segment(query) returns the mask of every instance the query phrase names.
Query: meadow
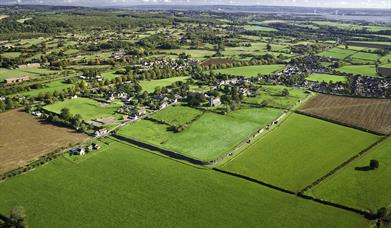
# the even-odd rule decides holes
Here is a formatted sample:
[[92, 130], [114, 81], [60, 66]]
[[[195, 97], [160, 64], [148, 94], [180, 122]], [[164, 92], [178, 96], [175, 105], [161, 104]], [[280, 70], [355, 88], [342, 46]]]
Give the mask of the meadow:
[[83, 120], [88, 121], [100, 118], [109, 117], [114, 115], [117, 110], [123, 103], [115, 102], [110, 104], [102, 103], [92, 99], [86, 98], [74, 98], [76, 99], [71, 99], [45, 106], [44, 108], [49, 111], [60, 114], [62, 108], [68, 108], [73, 115], [80, 114]]
[[284, 65], [259, 65], [255, 66], [250, 66], [238, 67], [223, 69], [214, 71], [217, 73], [219, 73], [236, 76], [241, 76], [249, 78], [258, 76], [258, 74], [263, 75], [268, 75], [283, 69]]
[[0, 68], [0, 81], [2, 81], [6, 79], [11, 78], [25, 76], [29, 76], [33, 78], [39, 76], [39, 74], [29, 72], [25, 72], [18, 69], [11, 70], [3, 68]]
[[[357, 208], [374, 212], [381, 207], [389, 207], [391, 203], [391, 193], [389, 190], [391, 187], [391, 182], [387, 181], [391, 172], [391, 138], [389, 138], [384, 141], [372, 149], [365, 155], [351, 163], [336, 174], [330, 177], [308, 192], [308, 194], [331, 201]], [[378, 160], [380, 164], [378, 169], [374, 170], [369, 170], [369, 162], [373, 159]]]
[[[73, 162], [65, 158], [60, 158], [23, 175], [18, 176], [0, 184], [0, 213], [7, 215], [9, 210], [16, 205], [22, 205], [26, 210], [29, 227], [125, 227], [130, 225], [140, 227], [221, 227], [225, 226], [268, 227], [368, 227], [369, 223], [362, 217], [356, 214], [292, 196], [247, 181], [210, 170], [200, 169], [167, 159], [119, 142], [114, 142], [106, 149], [79, 163]], [[280, 219], [283, 213], [285, 219]]]
[[247, 25], [243, 27], [245, 30], [252, 31], [258, 31], [271, 32], [278, 31], [278, 30], [273, 28], [261, 26], [253, 25]]
[[158, 87], [163, 87], [168, 86], [178, 81], [184, 81], [188, 79], [190, 77], [185, 76], [183, 77], [174, 77], [156, 80], [146, 80], [140, 81], [140, 86], [141, 86], [143, 90], [147, 91], [149, 93], [154, 92], [155, 88]]
[[348, 79], [344, 76], [333, 75], [327, 74], [323, 74], [314, 73], [305, 79], [309, 81], [324, 82], [329, 83], [334, 82], [332, 83], [341, 82], [346, 82], [347, 80]]
[[[291, 87], [287, 87], [279, 85], [263, 85], [259, 90], [257, 97], [246, 97], [243, 101], [247, 103], [256, 105], [260, 105], [263, 101], [267, 101], [267, 106], [272, 107], [284, 109], [289, 109], [301, 100], [310, 95], [303, 90]], [[284, 89], [288, 89], [289, 95], [287, 96], [282, 96], [282, 92]]]
[[357, 75], [371, 76], [376, 77], [377, 75], [376, 69], [375, 65], [347, 65], [336, 69], [338, 71], [352, 74]]
[[358, 153], [380, 138], [377, 136], [367, 133], [298, 114], [292, 114], [288, 119], [283, 122], [276, 128], [240, 153], [237, 157], [225, 164], [222, 168], [229, 171], [254, 178], [292, 191], [299, 191], [327, 173], [340, 164]]
[[197, 117], [203, 114], [203, 112], [197, 109], [195, 109], [190, 107], [179, 105], [175, 105], [177, 106], [172, 106], [165, 109], [150, 116], [148, 117], [159, 121], [160, 121], [172, 126], [178, 126], [190, 123], [193, 120]]
[[59, 80], [57, 81], [53, 81], [49, 83], [45, 84], [45, 87], [40, 89], [36, 89], [28, 91], [17, 93], [18, 95], [27, 96], [36, 96], [40, 94], [44, 94], [48, 92], [52, 92], [56, 91], [60, 92], [68, 88], [70, 88], [74, 86], [73, 84], [69, 84], [62, 81], [63, 80]]
[[207, 112], [195, 121], [190, 124], [184, 131], [177, 133], [168, 130], [169, 125], [155, 123], [151, 121], [143, 120], [120, 129], [118, 133], [119, 135], [147, 143], [185, 155], [203, 161], [210, 161], [215, 159], [219, 156], [232, 150], [244, 140], [252, 135], [256, 130], [261, 128], [270, 123], [283, 112], [279, 109], [263, 108], [261, 109], [243, 109], [231, 112], [227, 115], [223, 115]]
[[326, 51], [320, 53], [319, 55], [323, 57], [329, 57], [342, 60], [356, 53], [358, 51], [343, 48], [339, 47], [335, 47], [335, 48], [330, 49]]

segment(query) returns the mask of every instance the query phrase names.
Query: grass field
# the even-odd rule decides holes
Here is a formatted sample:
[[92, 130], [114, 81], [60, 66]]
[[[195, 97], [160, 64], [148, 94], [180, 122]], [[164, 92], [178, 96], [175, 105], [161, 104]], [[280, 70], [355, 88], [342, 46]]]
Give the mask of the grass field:
[[376, 67], [373, 65], [346, 65], [348, 66], [343, 66], [339, 68], [336, 69], [337, 71], [354, 74], [355, 75], [361, 75], [377, 77]]
[[[278, 85], [274, 86], [268, 85], [263, 85], [261, 89], [258, 92], [260, 93], [255, 97], [247, 97], [243, 100], [247, 103], [259, 105], [263, 102], [261, 101], [267, 101], [269, 107], [273, 107], [285, 109], [289, 109], [294, 105], [300, 100], [310, 95], [303, 90], [295, 88], [282, 86]], [[287, 96], [282, 96], [282, 91], [287, 88], [290, 94]]]
[[334, 124], [324, 121], [296, 114], [292, 114], [288, 119], [266, 136], [246, 149], [237, 157], [223, 166], [223, 169], [251, 177], [284, 188], [294, 191], [299, 191], [337, 166], [351, 157], [358, 153], [377, 140], [377, 136], [353, 129]]
[[252, 31], [261, 31], [270, 32], [279, 31], [273, 28], [261, 26], [251, 25], [247, 25], [243, 27], [245, 30]]
[[337, 47], [330, 49], [319, 54], [320, 56], [325, 57], [329, 57], [342, 60], [356, 53], [358, 51], [347, 49], [342, 48], [338, 47]]
[[343, 76], [334, 75], [326, 74], [322, 74], [314, 73], [305, 79], [311, 81], [324, 82], [329, 83], [334, 82], [332, 83], [341, 82], [346, 82], [347, 80], [347, 78]]
[[[391, 193], [389, 190], [391, 187], [391, 182], [389, 180], [391, 172], [391, 138], [388, 138], [364, 156], [350, 164], [337, 174], [327, 179], [309, 192], [312, 195], [335, 202], [357, 208], [365, 209], [373, 212], [382, 207], [389, 207], [391, 203]], [[379, 161], [380, 165], [377, 170], [367, 170], [368, 166], [371, 159], [375, 159]]]
[[156, 80], [151, 80], [149, 81], [145, 80], [140, 82], [142, 89], [150, 93], [154, 91], [156, 87], [163, 87], [168, 86], [178, 81], [184, 81], [190, 77], [184, 76], [186, 77], [173, 77], [164, 79]]
[[368, 222], [361, 216], [339, 209], [322, 205], [272, 190], [250, 182], [209, 170], [199, 169], [167, 159], [121, 143], [114, 143], [106, 150], [100, 152], [78, 164], [63, 158], [58, 159], [29, 173], [11, 179], [0, 184], [0, 213], [8, 214], [9, 209], [20, 204], [26, 209], [28, 222], [31, 227], [126, 227], [130, 225], [140, 227], [224, 227], [228, 226], [237, 227], [342, 227], [346, 228], [369, 227]]
[[82, 134], [76, 133], [70, 129], [57, 127], [50, 124], [42, 123], [31, 115], [18, 110], [13, 110], [0, 114], [0, 155], [1, 159], [0, 168], [0, 173], [18, 168], [39, 157], [55, 150], [61, 147], [65, 147], [71, 144], [83, 141], [88, 137]]
[[132, 125], [127, 126], [119, 130], [119, 135], [137, 140], [170, 150], [204, 161], [210, 161], [217, 158], [220, 155], [229, 152], [242, 141], [249, 137], [258, 129], [268, 124], [282, 113], [282, 110], [264, 108], [262, 109], [243, 109], [232, 112], [227, 115], [223, 115], [212, 113], [206, 113], [199, 118], [183, 131], [179, 133], [175, 133], [167, 131], [168, 125], [159, 124], [146, 120], [142, 120]]
[[192, 108], [184, 106], [178, 105], [176, 106], [172, 106], [150, 116], [150, 118], [160, 121], [161, 121], [169, 125], [176, 126], [184, 125], [185, 124], [189, 123], [197, 117], [201, 115], [202, 115], [202, 111]]
[[21, 71], [18, 69], [11, 70], [3, 68], [0, 68], [0, 81], [2, 81], [6, 79], [11, 78], [25, 76], [29, 76], [33, 78], [38, 76], [40, 75], [35, 73], [25, 72]]
[[238, 76], [251, 77], [255, 77], [259, 74], [264, 75], [268, 75], [280, 70], [285, 66], [283, 65], [260, 65], [256, 66], [248, 66], [231, 68], [216, 70], [216, 73], [220, 73], [229, 75]]
[[72, 84], [65, 83], [61, 80], [57, 81], [54, 81], [47, 84], [46, 85], [47, 87], [39, 89], [32, 90], [19, 93], [17, 93], [17, 94], [25, 96], [36, 96], [40, 94], [40, 93], [44, 94], [48, 92], [52, 92], [56, 91], [60, 92], [63, 90], [75, 86]]
[[1, 54], [0, 53], [1, 57], [6, 58], [15, 59], [13, 58], [18, 58], [21, 54], [21, 52], [6, 52]]
[[56, 113], [60, 113], [62, 108], [68, 108], [71, 114], [75, 115], [76, 114], [80, 114], [85, 121], [112, 116], [114, 115], [116, 111], [122, 104], [120, 103], [105, 104], [91, 99], [85, 98], [78, 98], [74, 99], [71, 99], [45, 106], [44, 108], [49, 111]]

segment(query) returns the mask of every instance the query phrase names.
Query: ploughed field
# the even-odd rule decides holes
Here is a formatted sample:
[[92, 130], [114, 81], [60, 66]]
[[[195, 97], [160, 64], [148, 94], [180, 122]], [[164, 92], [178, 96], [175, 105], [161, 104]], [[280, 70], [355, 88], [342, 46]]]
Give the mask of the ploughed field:
[[381, 134], [389, 134], [391, 131], [391, 99], [358, 98], [337, 96], [320, 94], [312, 98], [300, 108], [300, 112], [325, 119], [351, 126], [372, 131]]
[[76, 133], [72, 130], [65, 128], [57, 127], [51, 124], [43, 123], [29, 114], [18, 110], [13, 110], [0, 114], [0, 155], [1, 159], [0, 168], [0, 173], [12, 170], [24, 165], [39, 157], [62, 147], [67, 147], [71, 144], [74, 144], [85, 140], [89, 137], [83, 134]]
[[268, 133], [245, 149], [236, 157], [221, 167], [222, 169], [249, 177], [292, 191], [297, 192], [312, 184], [316, 180], [325, 175], [339, 165], [377, 141], [380, 137], [362, 131], [346, 127], [303, 115], [293, 114], [284, 121], [269, 133]]
[[22, 205], [27, 211], [29, 227], [127, 227], [131, 225], [137, 227], [224, 227], [228, 225], [234, 227], [339, 227], [347, 228], [368, 227], [369, 223], [360, 215], [340, 209], [301, 199], [293, 195], [286, 194], [248, 181], [211, 170], [201, 169], [177, 162], [119, 142], [115, 142], [80, 163], [75, 163], [63, 157], [55, 160], [30, 172], [10, 179], [0, 185], [0, 213], [5, 215], [16, 205]]

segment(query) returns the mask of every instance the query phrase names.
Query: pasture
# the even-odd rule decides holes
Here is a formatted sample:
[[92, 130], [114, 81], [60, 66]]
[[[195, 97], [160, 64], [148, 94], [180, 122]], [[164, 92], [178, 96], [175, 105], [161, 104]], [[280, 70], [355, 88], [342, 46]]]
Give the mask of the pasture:
[[0, 68], [0, 81], [2, 81], [6, 79], [11, 78], [25, 76], [30, 76], [31, 78], [38, 77], [39, 75], [39, 74], [28, 72], [21, 71], [18, 69], [11, 70], [3, 68]]
[[[389, 138], [376, 146], [365, 155], [346, 166], [346, 167], [336, 174], [330, 177], [309, 191], [308, 194], [334, 202], [353, 207], [374, 212], [381, 207], [389, 207], [391, 203], [391, 193], [389, 190], [391, 187], [391, 182], [386, 180], [390, 177], [391, 169], [391, 138]], [[378, 169], [372, 171], [369, 167], [369, 162], [373, 159], [378, 160], [380, 164]]]
[[28, 91], [17, 93], [18, 95], [27, 96], [36, 96], [40, 94], [44, 94], [48, 92], [52, 92], [56, 91], [60, 92], [68, 88], [70, 88], [74, 86], [73, 84], [69, 84], [62, 81], [63, 80], [59, 80], [57, 81], [53, 81], [49, 83], [45, 84], [45, 88], [35, 89]]
[[230, 68], [218, 70], [215, 71], [216, 73], [220, 73], [235, 76], [241, 76], [249, 78], [258, 76], [259, 75], [268, 75], [283, 69], [284, 65], [258, 65], [256, 66], [247, 66]]
[[66, 147], [70, 144], [78, 143], [89, 138], [85, 135], [77, 133], [70, 129], [58, 127], [53, 125], [41, 122], [29, 114], [26, 113], [19, 110], [13, 110], [0, 114], [0, 155], [1, 159], [0, 168], [0, 173], [12, 170], [22, 166], [39, 157], [62, 147]]
[[382, 134], [389, 134], [391, 131], [391, 114], [389, 111], [391, 108], [391, 100], [387, 99], [361, 98], [357, 98], [336, 96], [319, 94], [304, 104], [300, 109], [300, 111], [315, 116], [358, 128], [365, 129]]
[[110, 104], [106, 103], [102, 103], [92, 99], [86, 98], [74, 98], [76, 99], [71, 99], [45, 106], [44, 108], [49, 111], [59, 114], [62, 108], [68, 108], [72, 115], [80, 114], [83, 120], [88, 121], [100, 118], [103, 118], [113, 116], [117, 110], [123, 104], [120, 102], [115, 102]]
[[322, 74], [314, 73], [305, 79], [309, 81], [324, 82], [329, 83], [346, 82], [347, 80], [348, 79], [344, 76], [333, 75], [327, 74]]
[[279, 31], [276, 29], [272, 28], [263, 26], [251, 25], [247, 25], [243, 27], [245, 30], [252, 31], [257, 31], [270, 32]]
[[174, 82], [181, 81], [183, 82], [187, 80], [189, 77], [185, 76], [183, 77], [174, 77], [156, 80], [146, 80], [140, 81], [140, 86], [141, 86], [143, 90], [147, 91], [149, 93], [154, 92], [155, 88], [158, 87], [165, 87], [170, 85], [174, 83]]
[[323, 57], [332, 58], [342, 60], [356, 53], [358, 51], [343, 48], [341, 47], [337, 47], [330, 49], [326, 51], [320, 53], [319, 55]]
[[194, 120], [196, 118], [203, 114], [203, 112], [197, 109], [185, 106], [177, 105], [176, 106], [172, 106], [165, 109], [150, 116], [149, 117], [156, 120], [160, 121], [172, 126], [178, 126], [186, 124], [188, 124]]
[[[207, 112], [195, 121], [190, 124], [186, 129], [181, 132], [177, 133], [168, 130], [169, 125], [156, 123], [151, 121], [143, 120], [120, 129], [118, 133], [119, 135], [179, 153], [183, 154], [192, 158], [204, 161], [210, 161], [215, 159], [221, 155], [230, 151], [253, 134], [259, 129], [270, 123], [279, 116], [283, 112], [281, 110], [268, 108], [260, 109], [243, 109], [231, 112], [227, 115], [223, 115]], [[183, 114], [176, 112], [178, 116]]]
[[[353, 213], [320, 204], [266, 188], [256, 184], [210, 170], [199, 169], [167, 159], [119, 142], [110, 144], [107, 150], [100, 152], [78, 164], [64, 158], [60, 158], [23, 175], [18, 176], [0, 184], [0, 214], [8, 214], [9, 209], [20, 204], [26, 209], [29, 226], [34, 227], [79, 227], [83, 226], [94, 227], [125, 227], [130, 225], [140, 227], [222, 227], [228, 225], [238, 227], [342, 227], [347, 228], [368, 227], [369, 223], [362, 217]], [[284, 219], [279, 218], [284, 214]]]
[[327, 173], [337, 166], [358, 153], [380, 138], [374, 135], [350, 128], [345, 127], [302, 115], [292, 114], [288, 119], [283, 122], [276, 128], [253, 144], [248, 147], [232, 160], [225, 164], [222, 168], [228, 171], [251, 177], [295, 192], [299, 191]]
[[356, 75], [372, 76], [375, 77], [377, 76], [376, 68], [375, 65], [347, 65], [336, 69], [337, 71], [351, 74]]

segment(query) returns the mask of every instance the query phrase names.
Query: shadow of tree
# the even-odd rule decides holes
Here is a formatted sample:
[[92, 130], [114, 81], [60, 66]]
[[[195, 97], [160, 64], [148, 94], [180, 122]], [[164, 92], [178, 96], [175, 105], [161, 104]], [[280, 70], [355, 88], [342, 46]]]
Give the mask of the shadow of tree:
[[360, 171], [368, 171], [373, 170], [371, 167], [367, 166], [364, 166], [360, 167], [355, 167], [355, 170]]

